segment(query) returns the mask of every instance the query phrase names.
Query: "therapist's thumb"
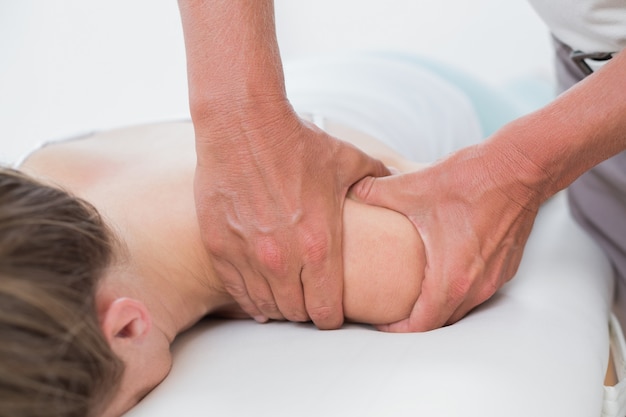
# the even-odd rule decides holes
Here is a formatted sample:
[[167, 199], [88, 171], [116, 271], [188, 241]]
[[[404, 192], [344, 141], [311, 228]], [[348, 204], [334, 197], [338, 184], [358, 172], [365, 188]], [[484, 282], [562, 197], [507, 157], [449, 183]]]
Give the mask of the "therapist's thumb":
[[394, 203], [394, 196], [397, 195], [396, 190], [398, 186], [398, 176], [382, 177], [373, 177], [369, 176], [363, 178], [352, 186], [348, 195], [351, 198], [355, 200], [366, 204], [384, 207], [393, 209]]

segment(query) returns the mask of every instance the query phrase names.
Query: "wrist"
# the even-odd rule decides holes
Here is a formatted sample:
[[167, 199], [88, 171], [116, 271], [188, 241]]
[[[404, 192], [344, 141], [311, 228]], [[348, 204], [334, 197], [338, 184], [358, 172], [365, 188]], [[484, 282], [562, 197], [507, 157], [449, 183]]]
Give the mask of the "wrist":
[[520, 174], [531, 187], [542, 191], [546, 198], [567, 187], [581, 175], [606, 159], [626, 149], [626, 137], [623, 133], [626, 129], [626, 102], [623, 97], [626, 86], [623, 75], [623, 69], [626, 65], [626, 55], [619, 53], [617, 57], [599, 71], [588, 77], [558, 97], [548, 105], [505, 126], [490, 139], [502, 148], [507, 148], [513, 160], [517, 162], [515, 169], [520, 169]]
[[526, 123], [525, 119], [521, 118], [505, 126], [485, 143], [485, 153], [489, 155], [487, 159], [491, 161], [490, 175], [498, 182], [503, 183], [504, 188], [512, 192], [518, 191], [541, 203], [565, 187], [561, 184], [558, 164], [554, 163], [559, 159], [558, 152], [546, 146], [545, 137], [535, 131]]
[[260, 97], [241, 99], [230, 97], [223, 100], [215, 100], [205, 104], [191, 112], [195, 132], [197, 153], [199, 162], [208, 157], [212, 159], [217, 158], [221, 160], [237, 158], [240, 163], [245, 163], [247, 158], [256, 156], [261, 157], [265, 150], [271, 149], [275, 150], [281, 146], [288, 146], [288, 139], [297, 136], [298, 129], [301, 129], [301, 122], [288, 101], [282, 97]]
[[[290, 107], [286, 94], [282, 72], [275, 74], [270, 74], [266, 72], [238, 74], [234, 70], [225, 78], [216, 75], [213, 79], [211, 84], [207, 84], [206, 80], [190, 82], [189, 89], [189, 104], [191, 117], [194, 122], [207, 119], [226, 118], [234, 118], [246, 120], [251, 116], [262, 116], [274, 114], [280, 110], [284, 111]], [[254, 66], [254, 62], [248, 65]]]

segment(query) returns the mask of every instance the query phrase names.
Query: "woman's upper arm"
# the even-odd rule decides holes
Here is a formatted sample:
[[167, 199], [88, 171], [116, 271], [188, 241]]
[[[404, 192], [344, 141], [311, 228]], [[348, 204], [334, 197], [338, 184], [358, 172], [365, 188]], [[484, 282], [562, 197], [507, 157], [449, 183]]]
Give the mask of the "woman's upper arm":
[[349, 321], [373, 324], [385, 324], [397, 321], [408, 317], [419, 294], [424, 274], [425, 258], [423, 242], [412, 223], [403, 215], [391, 210], [362, 204], [347, 198], [344, 208], [343, 254], [344, 258], [344, 314]]

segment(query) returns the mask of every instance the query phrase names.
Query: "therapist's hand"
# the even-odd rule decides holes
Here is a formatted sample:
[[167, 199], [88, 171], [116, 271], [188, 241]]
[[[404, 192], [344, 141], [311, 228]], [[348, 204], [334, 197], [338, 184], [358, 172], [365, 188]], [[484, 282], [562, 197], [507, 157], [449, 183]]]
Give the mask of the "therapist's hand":
[[365, 178], [352, 189], [353, 196], [366, 203], [385, 207], [405, 214], [413, 223], [424, 241], [426, 254], [425, 278], [422, 284], [422, 289], [409, 318], [389, 325], [379, 326], [380, 330], [395, 332], [427, 331], [458, 321], [472, 309], [492, 296], [502, 285], [513, 277], [519, 265], [523, 251], [543, 197], [520, 180], [518, 166], [514, 161], [519, 157], [514, 150], [491, 143], [486, 143], [461, 150], [425, 169], [417, 172], [383, 178]]
[[342, 294], [343, 272], [341, 253], [342, 212], [346, 191], [357, 181], [367, 175], [379, 176], [387, 173], [383, 165], [347, 144], [339, 141], [304, 123], [297, 117], [287, 99], [282, 66], [275, 30], [273, 0], [179, 0], [187, 60], [190, 110], [196, 137], [197, 163], [195, 182], [196, 205], [202, 239], [227, 290], [248, 314], [261, 322], [268, 318], [298, 321], [312, 320], [319, 327], [325, 329], [338, 328], [343, 322]]
[[[276, 105], [266, 102], [253, 108], [271, 108], [269, 115], [242, 118], [240, 122], [220, 131], [219, 135], [203, 126], [202, 120], [195, 121], [198, 160], [195, 181], [195, 192], [197, 212], [204, 242], [214, 261], [214, 266], [229, 292], [246, 312], [259, 321], [269, 319], [286, 319], [292, 321], [312, 321], [321, 329], [332, 329], [341, 326], [343, 319], [342, 297], [343, 281], [343, 267], [341, 254], [342, 212], [346, 193], [355, 182], [368, 175], [378, 176], [389, 174], [384, 166], [350, 145], [329, 136], [314, 126], [300, 120], [287, 103], [279, 101]], [[227, 119], [234, 120], [231, 112]]]

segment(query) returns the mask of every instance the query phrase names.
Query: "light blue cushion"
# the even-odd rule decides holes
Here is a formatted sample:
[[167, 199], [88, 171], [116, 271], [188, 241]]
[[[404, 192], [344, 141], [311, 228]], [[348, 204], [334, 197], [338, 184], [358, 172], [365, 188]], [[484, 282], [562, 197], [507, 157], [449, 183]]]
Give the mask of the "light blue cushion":
[[375, 54], [389, 58], [412, 62], [432, 71], [464, 91], [475, 107], [485, 136], [489, 136], [506, 123], [546, 104], [554, 97], [554, 88], [546, 81], [531, 77], [516, 80], [500, 88], [491, 86], [460, 70], [424, 57], [393, 52], [383, 52]]

